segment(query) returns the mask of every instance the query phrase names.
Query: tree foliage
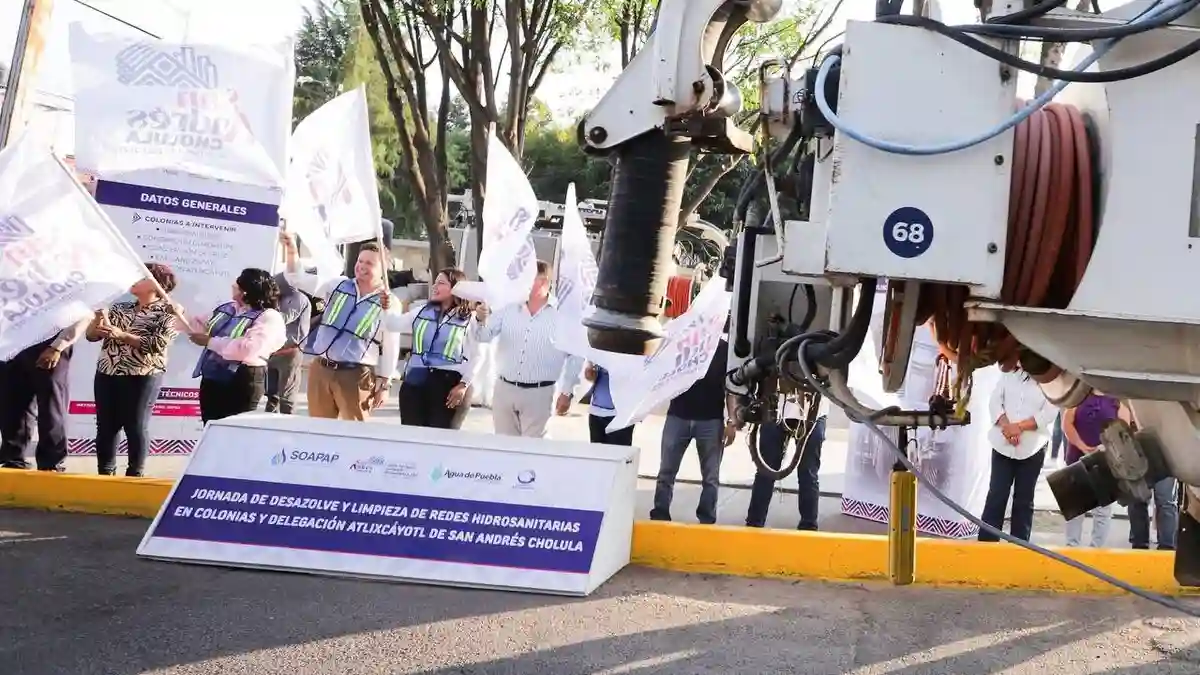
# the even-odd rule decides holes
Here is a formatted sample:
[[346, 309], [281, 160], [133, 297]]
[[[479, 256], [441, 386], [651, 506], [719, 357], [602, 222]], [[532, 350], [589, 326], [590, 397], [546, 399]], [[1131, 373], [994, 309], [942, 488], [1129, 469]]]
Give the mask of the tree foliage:
[[359, 25], [357, 8], [352, 0], [332, 0], [318, 3], [314, 9], [305, 8], [302, 22], [297, 35], [295, 50], [296, 82], [294, 89], [293, 124], [297, 123], [325, 103], [340, 94], [353, 54], [354, 39]]

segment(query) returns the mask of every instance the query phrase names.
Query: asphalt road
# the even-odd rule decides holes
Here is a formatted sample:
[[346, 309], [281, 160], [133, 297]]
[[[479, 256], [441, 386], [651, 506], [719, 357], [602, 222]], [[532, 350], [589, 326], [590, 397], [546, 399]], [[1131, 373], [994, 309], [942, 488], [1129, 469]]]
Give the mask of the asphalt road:
[[587, 600], [344, 580], [141, 561], [133, 553], [147, 521], [0, 510], [0, 672], [4, 675], [318, 675], [399, 674], [466, 675], [733, 675], [1021, 675], [1050, 672], [1060, 675], [1193, 675], [1200, 671], [1200, 621], [1172, 618], [1167, 611], [1132, 598], [1002, 594], [864, 585], [831, 585], [678, 574], [629, 567]]

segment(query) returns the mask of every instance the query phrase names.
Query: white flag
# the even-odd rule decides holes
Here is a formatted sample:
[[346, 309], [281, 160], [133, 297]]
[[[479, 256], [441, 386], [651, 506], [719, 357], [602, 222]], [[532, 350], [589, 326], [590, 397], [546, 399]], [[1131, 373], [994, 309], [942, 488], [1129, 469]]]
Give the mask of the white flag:
[[487, 167], [487, 190], [482, 213], [483, 241], [478, 263], [479, 275], [487, 286], [488, 304], [495, 310], [527, 300], [536, 274], [536, 254], [532, 237], [532, 230], [540, 209], [536, 196], [521, 167], [495, 135], [490, 134]]
[[370, 132], [368, 108], [364, 85], [328, 101], [299, 123], [292, 135], [286, 187], [281, 213], [291, 227], [310, 232], [320, 231], [333, 244], [359, 242], [376, 238], [381, 228], [378, 190]]
[[75, 156], [79, 168], [102, 176], [148, 169], [167, 169], [249, 185], [277, 188], [283, 184], [294, 75], [291, 40], [260, 46], [177, 44], [123, 35], [94, 33], [79, 23], [70, 24], [70, 46], [76, 115]]
[[50, 152], [49, 147], [28, 133], [0, 152], [0, 360], [8, 360], [25, 348], [43, 341], [126, 292], [133, 283], [146, 276], [146, 267], [89, 194], [74, 178], [72, 172]]
[[587, 330], [582, 323], [591, 307], [591, 298], [598, 274], [598, 268], [576, 201], [575, 184], [571, 183], [568, 187], [564, 208], [563, 222], [560, 238], [560, 257], [557, 268], [558, 280], [556, 291], [557, 305], [554, 345], [561, 351], [591, 359], [591, 350], [588, 346]]
[[656, 408], [686, 391], [707, 372], [723, 333], [730, 306], [730, 294], [725, 290], [723, 278], [714, 277], [706, 283], [687, 311], [665, 326], [666, 334], [655, 353], [641, 359], [630, 368], [623, 358], [610, 368], [610, 385], [616, 415], [606, 429], [610, 432], [625, 428], [640, 421]]

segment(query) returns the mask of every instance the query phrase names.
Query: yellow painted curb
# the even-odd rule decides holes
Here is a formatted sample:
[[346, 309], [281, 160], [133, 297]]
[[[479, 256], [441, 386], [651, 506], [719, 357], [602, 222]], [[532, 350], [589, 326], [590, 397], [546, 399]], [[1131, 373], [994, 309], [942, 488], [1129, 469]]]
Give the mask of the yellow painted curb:
[[153, 519], [167, 497], [175, 481], [165, 479], [83, 475], [13, 470], [0, 470], [0, 507], [41, 509], [107, 515], [135, 516]]
[[[634, 529], [633, 563], [648, 566], [690, 572], [841, 581], [888, 580], [888, 538], [881, 536], [649, 522], [637, 522]], [[927, 586], [1050, 591], [1101, 594], [1122, 592], [1112, 586], [1063, 564], [1010, 544], [918, 538], [916, 545], [916, 583]], [[1058, 552], [1142, 589], [1173, 595], [1200, 593], [1200, 589], [1181, 588], [1174, 580], [1172, 552], [1071, 548], [1054, 548]]]
[[[632, 562], [641, 565], [684, 572], [839, 581], [887, 581], [887, 538], [879, 536], [637, 521], [634, 528]], [[1086, 574], [1013, 545], [918, 538], [917, 543], [917, 584], [932, 586], [949, 586], [1007, 590], [1032, 590], [1089, 593], [1115, 593], [1117, 589]], [[153, 518], [166, 499], [174, 480], [94, 476], [24, 471], [0, 470], [0, 507], [21, 508]], [[1197, 594], [1200, 590], [1180, 588], [1173, 578], [1173, 554], [1169, 552], [1097, 549], [1057, 549], [1070, 557], [1143, 589], [1170, 594]]]

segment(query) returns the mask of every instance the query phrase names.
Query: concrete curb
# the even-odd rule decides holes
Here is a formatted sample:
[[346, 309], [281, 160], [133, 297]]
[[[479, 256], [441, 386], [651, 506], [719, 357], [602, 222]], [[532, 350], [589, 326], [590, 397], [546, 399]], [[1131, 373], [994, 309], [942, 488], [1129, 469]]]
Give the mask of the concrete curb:
[[[887, 537], [878, 536], [636, 521], [633, 531], [632, 563], [683, 572], [840, 581], [886, 581], [888, 577]], [[917, 583], [927, 586], [962, 587], [1003, 590], [1116, 593], [1116, 589], [1085, 574], [1011, 545], [917, 538]], [[167, 480], [0, 470], [0, 507], [154, 518], [175, 482]], [[1172, 552], [1093, 549], [1060, 549], [1062, 553], [1134, 585], [1159, 593], [1178, 594], [1200, 593], [1200, 589], [1183, 589], [1174, 581]]]

